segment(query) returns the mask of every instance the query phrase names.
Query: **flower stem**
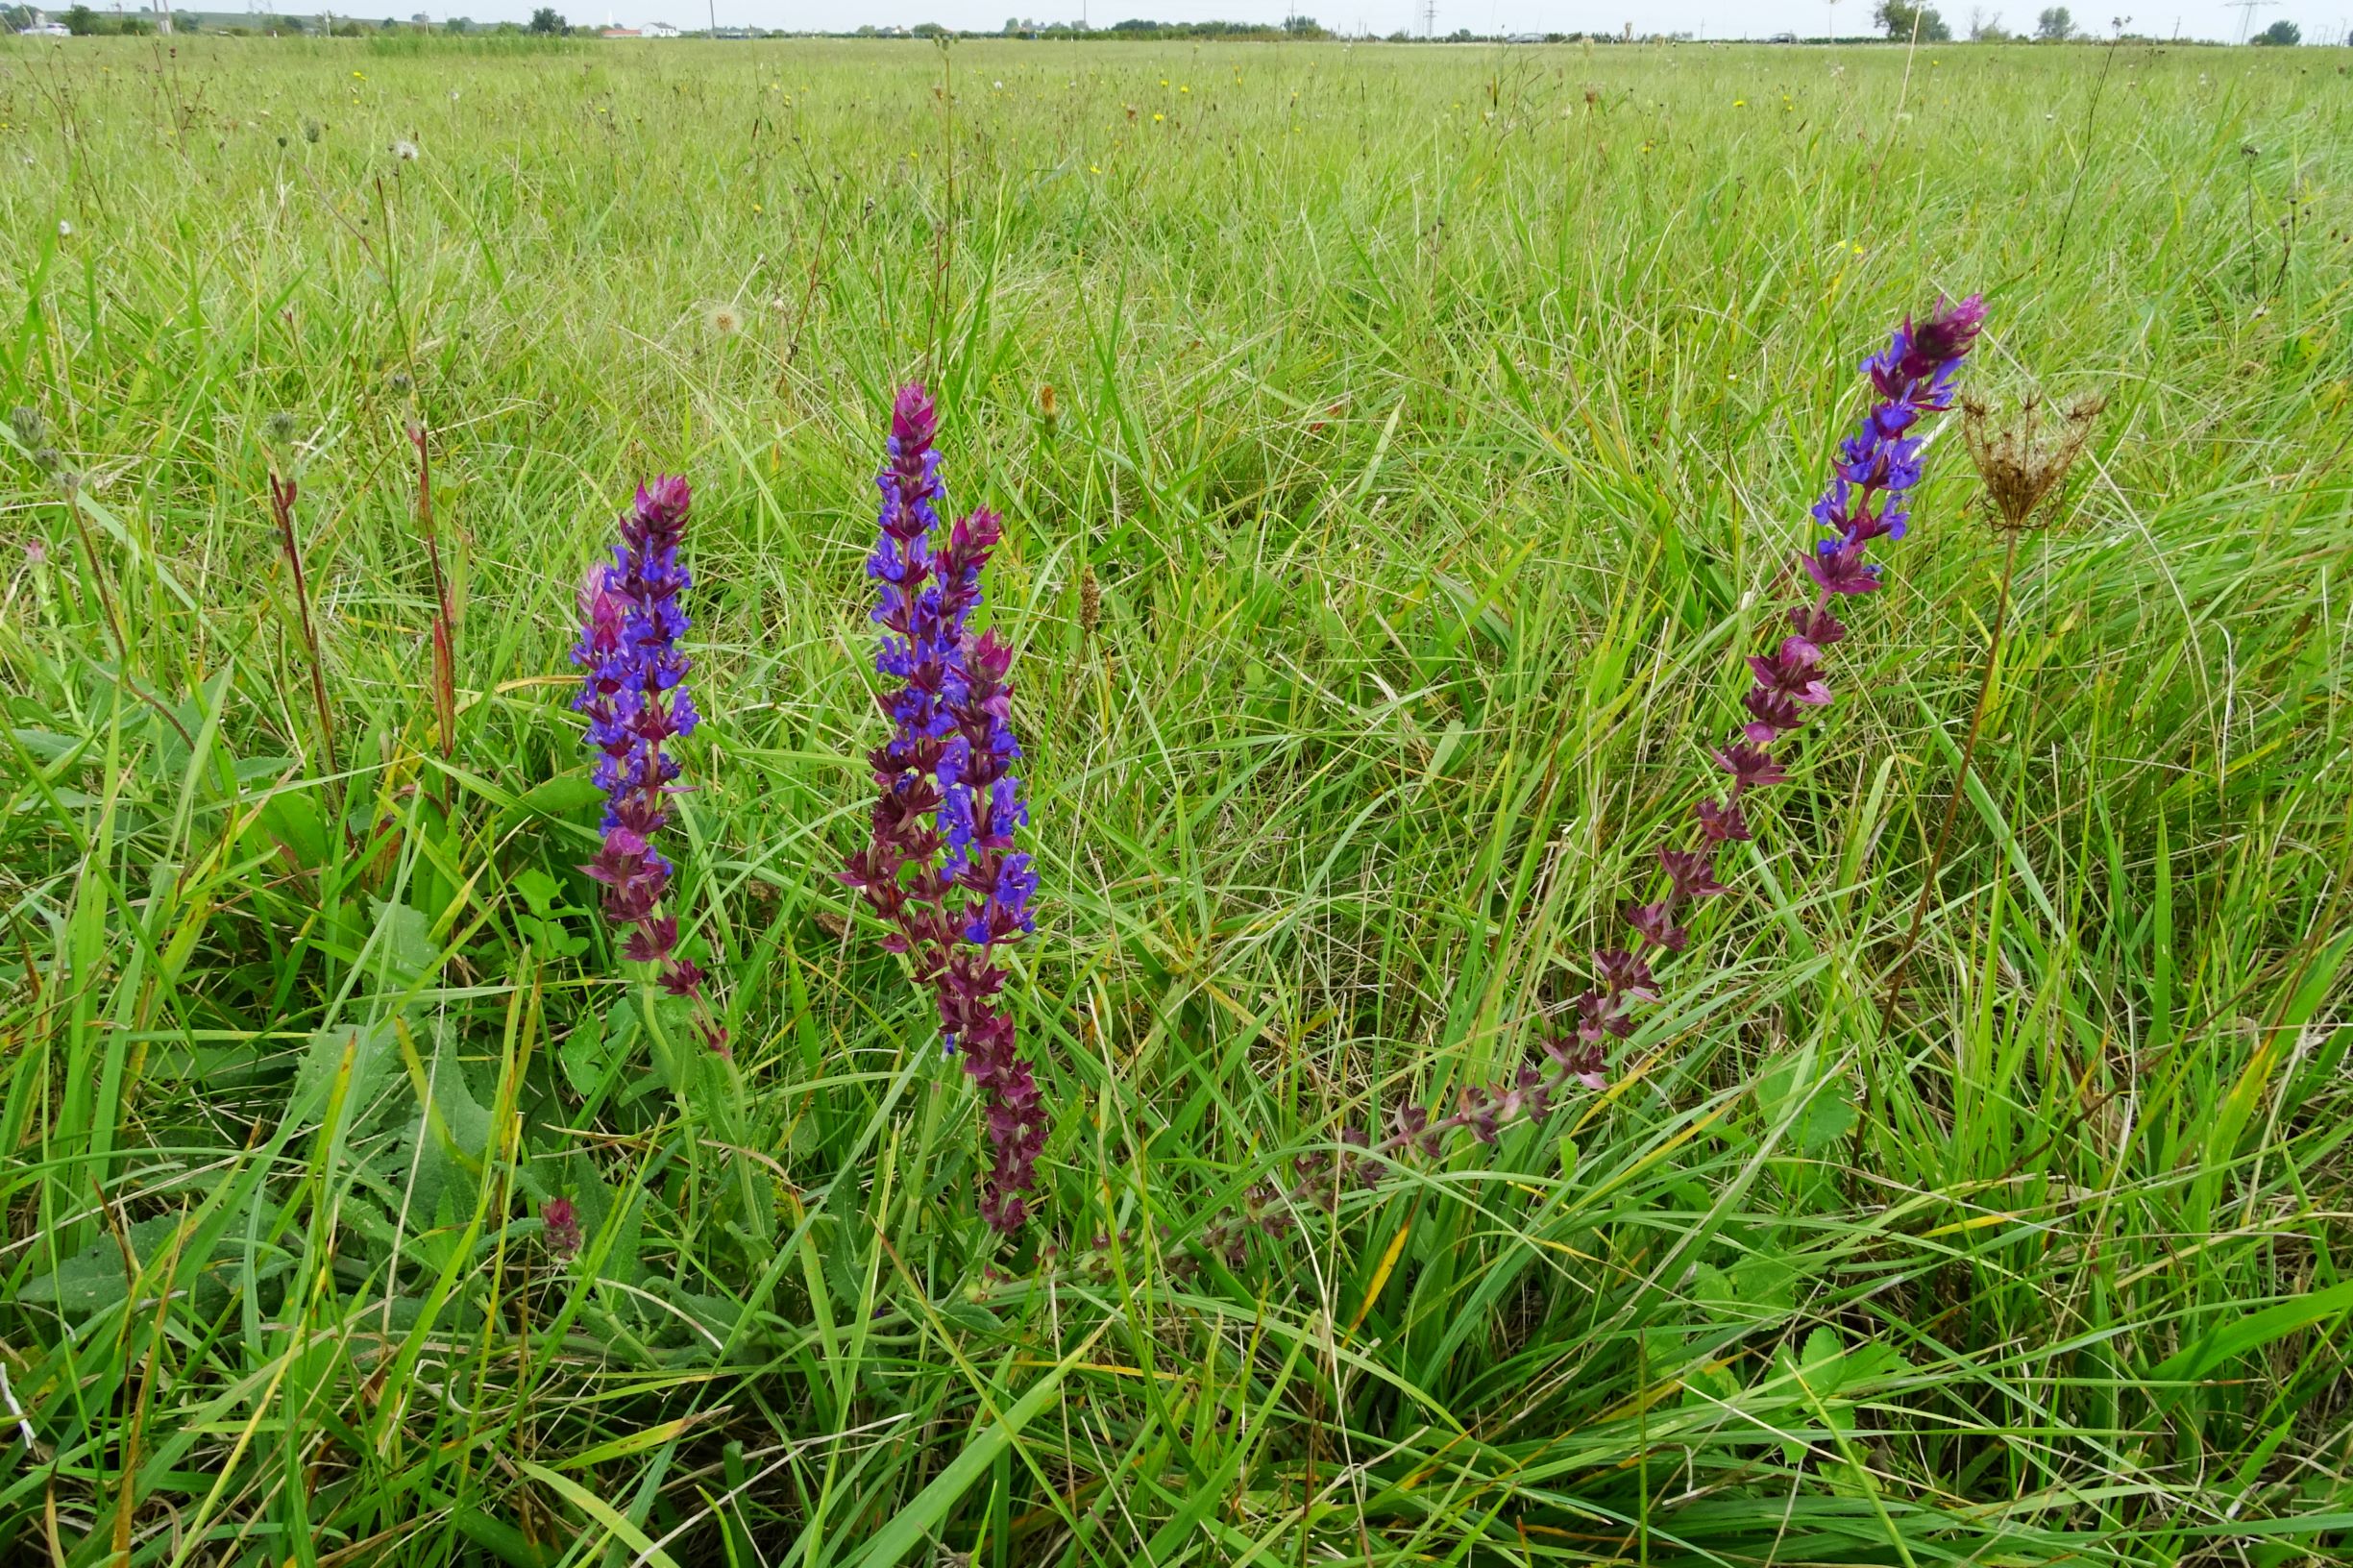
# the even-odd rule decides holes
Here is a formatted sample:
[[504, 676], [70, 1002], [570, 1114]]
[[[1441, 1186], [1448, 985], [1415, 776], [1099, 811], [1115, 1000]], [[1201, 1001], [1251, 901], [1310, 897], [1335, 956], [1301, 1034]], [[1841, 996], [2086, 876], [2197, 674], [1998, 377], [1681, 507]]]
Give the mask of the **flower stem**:
[[1977, 697], [1951, 790], [1924, 869], [1922, 889], [1913, 908], [1905, 939], [1890, 972], [1882, 1009], [1882, 1027], [1892, 1029], [1909, 961], [1916, 946], [1927, 908], [1937, 886], [1940, 870], [1966, 789], [1990, 699], [1991, 686], [2005, 630], [2020, 534], [2014, 530], [2007, 532], [2004, 558], [1996, 610], [1981, 667]]

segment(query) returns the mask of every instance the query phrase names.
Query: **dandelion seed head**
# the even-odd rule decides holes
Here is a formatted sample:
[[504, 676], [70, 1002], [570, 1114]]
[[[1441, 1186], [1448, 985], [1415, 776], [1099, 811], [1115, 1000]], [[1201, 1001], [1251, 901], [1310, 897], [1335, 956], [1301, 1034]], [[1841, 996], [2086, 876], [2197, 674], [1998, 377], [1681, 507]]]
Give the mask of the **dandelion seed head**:
[[707, 327], [716, 335], [723, 338], [732, 336], [741, 331], [744, 326], [744, 319], [740, 311], [731, 306], [723, 304], [710, 307], [705, 316]]
[[402, 161], [414, 161], [420, 157], [420, 149], [415, 142], [404, 139], [397, 139], [391, 145], [390, 150], [395, 159]]

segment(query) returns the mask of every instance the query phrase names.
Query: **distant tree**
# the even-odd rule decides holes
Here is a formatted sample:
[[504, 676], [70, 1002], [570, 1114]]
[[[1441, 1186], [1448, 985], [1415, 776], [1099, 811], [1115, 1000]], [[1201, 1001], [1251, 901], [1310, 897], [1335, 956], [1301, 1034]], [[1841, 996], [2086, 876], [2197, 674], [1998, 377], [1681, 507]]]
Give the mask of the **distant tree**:
[[469, 18], [453, 16], [447, 19], [443, 25], [446, 32], [454, 35], [463, 35], [469, 32], [473, 25]]
[[2300, 28], [2293, 22], [2284, 19], [2274, 22], [2250, 40], [2253, 44], [2267, 46], [2298, 46], [2301, 41]]
[[926, 21], [916, 25], [909, 30], [913, 36], [927, 38], [937, 38], [948, 36], [949, 30], [941, 23]]
[[569, 31], [567, 21], [552, 7], [540, 7], [533, 12], [526, 31], [538, 36], [562, 36]]
[[2066, 41], [2076, 36], [2071, 12], [2065, 6], [2047, 8], [2039, 14], [2036, 27], [2037, 39], [2049, 42]]
[[1327, 36], [1325, 31], [1312, 17], [1302, 14], [1292, 14], [1285, 18], [1283, 25], [1284, 33], [1296, 37], [1319, 38]]
[[71, 34], [78, 37], [96, 35], [100, 30], [99, 17], [86, 4], [76, 4], [67, 10], [61, 18]]
[[2002, 25], [1999, 12], [1989, 12], [1982, 7], [1973, 8], [1970, 25], [1970, 37], [1973, 41], [1996, 42], [2008, 41], [2012, 36]]
[[1904, 41], [1916, 38], [1920, 41], [1936, 42], [1949, 41], [1951, 36], [1950, 29], [1935, 9], [1917, 4], [1914, 0], [1881, 0], [1875, 18], [1892, 40]]
[[30, 6], [12, 4], [0, 7], [0, 26], [12, 33], [19, 32], [33, 24]]

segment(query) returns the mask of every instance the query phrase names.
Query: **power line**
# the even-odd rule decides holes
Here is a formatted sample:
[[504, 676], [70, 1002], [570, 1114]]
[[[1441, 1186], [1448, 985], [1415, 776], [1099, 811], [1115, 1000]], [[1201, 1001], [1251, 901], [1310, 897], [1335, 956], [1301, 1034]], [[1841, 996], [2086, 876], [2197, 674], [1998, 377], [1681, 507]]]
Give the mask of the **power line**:
[[2227, 9], [2240, 9], [2243, 13], [2242, 32], [2239, 43], [2245, 44], [2251, 26], [2253, 12], [2259, 8], [2280, 4], [2280, 0], [2226, 0]]

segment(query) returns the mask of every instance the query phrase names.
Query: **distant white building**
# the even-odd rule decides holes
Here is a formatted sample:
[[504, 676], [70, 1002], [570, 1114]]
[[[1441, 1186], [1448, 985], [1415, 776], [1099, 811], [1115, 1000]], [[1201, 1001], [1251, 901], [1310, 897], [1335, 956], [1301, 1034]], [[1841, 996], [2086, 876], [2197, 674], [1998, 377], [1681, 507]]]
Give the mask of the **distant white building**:
[[665, 22], [654, 21], [644, 24], [640, 31], [643, 37], [650, 38], [674, 38], [680, 37], [680, 29]]

